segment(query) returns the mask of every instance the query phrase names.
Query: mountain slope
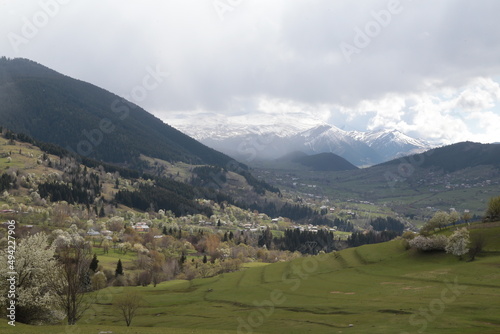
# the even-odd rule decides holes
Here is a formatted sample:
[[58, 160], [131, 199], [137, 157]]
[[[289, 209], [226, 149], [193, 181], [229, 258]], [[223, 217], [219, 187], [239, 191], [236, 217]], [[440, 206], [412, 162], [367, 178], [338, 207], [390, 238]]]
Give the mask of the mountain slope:
[[307, 156], [296, 158], [293, 161], [312, 168], [315, 171], [337, 171], [354, 170], [358, 168], [349, 162], [345, 159], [335, 154], [331, 153], [319, 153], [319, 154]]
[[105, 161], [136, 166], [140, 164], [139, 158], [140, 154], [171, 161], [180, 161], [196, 164], [202, 163], [225, 166], [233, 159], [200, 143], [158, 119], [141, 108], [113, 94], [95, 86], [63, 75], [34, 62], [23, 59], [9, 60], [3, 57], [0, 61], [0, 121], [2, 125], [16, 132], [24, 133], [40, 140], [56, 144], [82, 155]]
[[358, 166], [374, 164], [382, 159], [375, 150], [369, 147], [366, 143], [351, 137], [349, 132], [345, 131], [333, 126], [324, 124], [300, 133], [290, 138], [290, 142], [297, 147], [302, 147], [303, 151], [310, 154], [327, 153], [333, 153], [342, 157], [351, 163]]
[[[427, 152], [410, 156], [406, 158], [415, 167], [438, 169], [447, 172], [453, 172], [468, 168], [485, 165], [490, 165], [500, 167], [500, 144], [485, 144], [470, 142], [462, 142], [429, 150]], [[380, 165], [385, 166], [401, 164], [399, 158]]]
[[421, 140], [409, 137], [397, 130], [380, 130], [382, 131], [358, 132], [349, 132], [352, 137], [365, 143], [371, 148], [376, 151], [381, 158], [386, 161], [402, 156], [413, 154], [421, 153], [431, 148], [429, 144]]

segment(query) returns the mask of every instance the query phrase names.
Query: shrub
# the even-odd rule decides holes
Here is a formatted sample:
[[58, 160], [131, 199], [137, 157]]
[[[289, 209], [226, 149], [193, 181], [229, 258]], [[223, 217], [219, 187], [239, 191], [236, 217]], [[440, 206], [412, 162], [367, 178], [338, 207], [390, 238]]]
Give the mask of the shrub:
[[409, 241], [410, 248], [415, 248], [421, 251], [444, 251], [448, 242], [448, 238], [445, 236], [439, 235], [441, 236], [437, 236], [425, 237], [420, 235]]

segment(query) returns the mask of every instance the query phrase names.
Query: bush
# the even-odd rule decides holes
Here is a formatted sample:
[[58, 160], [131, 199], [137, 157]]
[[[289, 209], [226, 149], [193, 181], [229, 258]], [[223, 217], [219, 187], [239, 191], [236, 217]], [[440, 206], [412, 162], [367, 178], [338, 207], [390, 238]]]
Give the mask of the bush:
[[427, 252], [428, 251], [445, 251], [448, 241], [448, 237], [442, 235], [438, 236], [426, 237], [420, 235], [409, 241], [410, 248], [415, 248], [421, 251]]
[[92, 276], [91, 280], [92, 286], [92, 290], [96, 291], [104, 288], [107, 286], [107, 280], [106, 275], [102, 272], [98, 272]]

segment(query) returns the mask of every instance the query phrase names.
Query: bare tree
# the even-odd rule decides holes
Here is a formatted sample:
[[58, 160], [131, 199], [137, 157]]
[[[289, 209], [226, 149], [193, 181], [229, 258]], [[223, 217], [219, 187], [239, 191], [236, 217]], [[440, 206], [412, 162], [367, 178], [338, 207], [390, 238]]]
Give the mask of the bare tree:
[[75, 325], [77, 321], [81, 318], [83, 314], [90, 306], [96, 297], [92, 298], [87, 298], [86, 293], [91, 291], [90, 271], [89, 267], [91, 260], [90, 246], [83, 238], [76, 234], [61, 235], [54, 241], [58, 244], [57, 255], [59, 264], [53, 275], [52, 284], [52, 288], [57, 294], [56, 303], [65, 313], [67, 317], [69, 325]]
[[136, 313], [137, 309], [141, 307], [143, 303], [142, 297], [136, 292], [132, 292], [128, 293], [124, 293], [120, 295], [114, 297], [113, 303], [114, 307], [118, 309], [121, 313], [125, 321], [127, 326], [130, 326], [132, 320]]

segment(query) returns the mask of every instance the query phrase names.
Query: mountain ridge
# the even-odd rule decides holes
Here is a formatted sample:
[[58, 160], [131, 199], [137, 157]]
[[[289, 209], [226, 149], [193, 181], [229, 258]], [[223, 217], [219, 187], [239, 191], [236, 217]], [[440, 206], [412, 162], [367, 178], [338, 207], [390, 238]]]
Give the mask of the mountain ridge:
[[378, 164], [405, 155], [422, 152], [433, 147], [429, 143], [408, 136], [395, 129], [363, 132], [357, 131], [346, 131], [332, 125], [319, 121], [304, 120], [304, 124], [298, 124], [287, 119], [288, 123], [279, 122], [279, 118], [261, 122], [245, 122], [240, 119], [233, 121], [227, 119], [215, 126], [203, 119], [198, 123], [187, 123], [173, 121], [174, 126], [198, 139], [205, 144], [243, 161], [250, 162], [254, 160], [273, 160], [282, 155], [298, 150], [310, 155], [329, 152], [337, 154], [358, 167]]
[[208, 147], [160, 120], [140, 107], [116, 95], [94, 85], [66, 76], [30, 60], [0, 58], [0, 97], [3, 102], [0, 108], [1, 124], [15, 132], [25, 134], [39, 140], [59, 145], [79, 154], [103, 161], [122, 164], [135, 167], [140, 166], [140, 153], [168, 161], [180, 161], [190, 163], [205, 163], [225, 167], [234, 161], [229, 156]]

